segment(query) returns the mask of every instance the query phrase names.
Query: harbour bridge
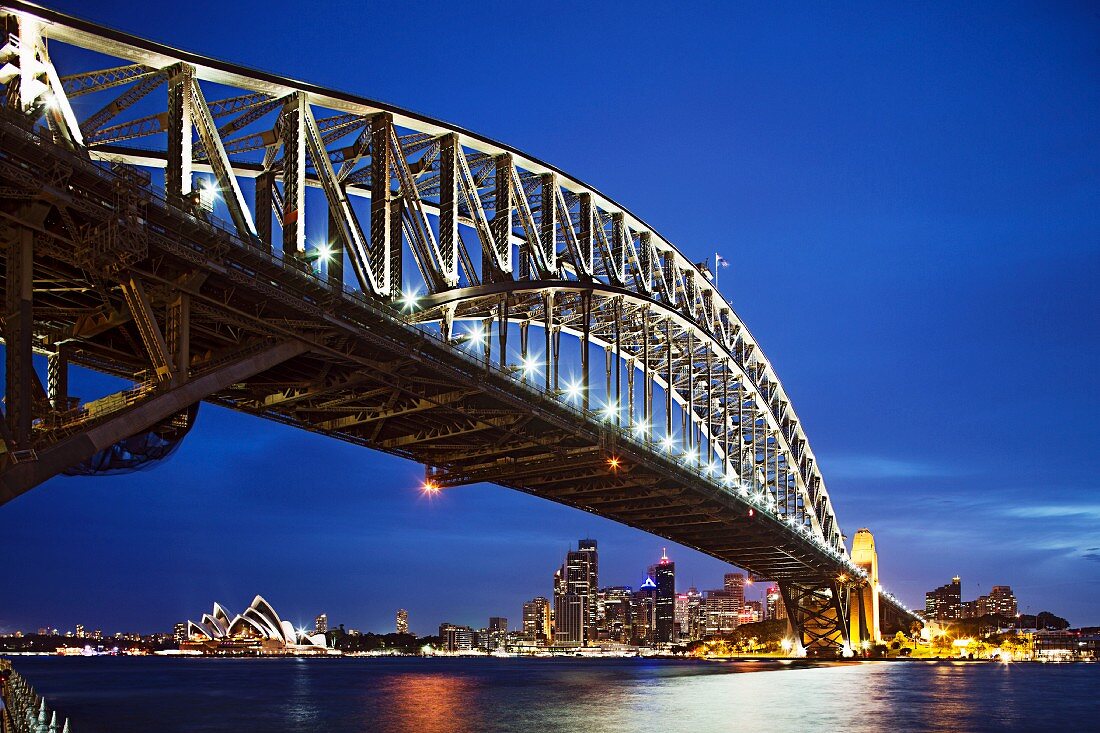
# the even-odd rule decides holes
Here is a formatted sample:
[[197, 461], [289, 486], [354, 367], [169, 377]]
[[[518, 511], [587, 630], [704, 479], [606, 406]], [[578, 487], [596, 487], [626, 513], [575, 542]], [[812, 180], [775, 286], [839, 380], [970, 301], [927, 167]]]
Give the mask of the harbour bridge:
[[[188, 53], [34, 5], [13, 0], [1, 3], [0, 202], [6, 383], [0, 462], [0, 504], [57, 475], [98, 475], [131, 470], [168, 457], [194, 424], [200, 402], [215, 404], [420, 462], [429, 492], [484, 480], [568, 505], [668, 538], [777, 582], [798, 640], [809, 653], [836, 653], [919, 620], [877, 584], [877, 565], [850, 556], [817, 460], [787, 394], [759, 345], [714, 285], [705, 266], [693, 262], [636, 215], [585, 183], [500, 142], [390, 105]], [[72, 364], [123, 378], [130, 388], [84, 402], [68, 391]]]

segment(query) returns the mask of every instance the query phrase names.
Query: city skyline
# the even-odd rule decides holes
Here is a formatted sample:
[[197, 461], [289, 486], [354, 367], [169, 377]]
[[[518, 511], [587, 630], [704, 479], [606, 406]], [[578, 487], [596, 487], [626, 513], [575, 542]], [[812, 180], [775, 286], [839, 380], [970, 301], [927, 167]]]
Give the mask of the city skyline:
[[[667, 28], [676, 41], [643, 73], [631, 59], [596, 56], [599, 38], [558, 28], [570, 64], [605, 68], [600, 82], [578, 72], [583, 87], [562, 84], [552, 64], [503, 71], [505, 79], [471, 76], [461, 89], [439, 82], [438, 69], [454, 62], [446, 49], [425, 48], [408, 30], [378, 39], [379, 53], [398, 58], [406, 44], [417, 43], [420, 55], [403, 77], [349, 75], [345, 59], [314, 28], [287, 30], [275, 13], [245, 6], [218, 9], [223, 22], [212, 28], [192, 6], [137, 16], [120, 7], [96, 9], [97, 20], [168, 43], [295, 76], [436, 114], [542, 156], [632, 206], [699, 262], [722, 253], [721, 287], [764, 346], [805, 421], [845, 532], [871, 527], [881, 548], [883, 582], [912, 608], [921, 608], [925, 592], [953, 574], [1010, 583], [1024, 611], [1051, 610], [1079, 625], [1100, 621], [1100, 506], [1095, 497], [1097, 392], [1088, 377], [1100, 351], [1093, 284], [1100, 272], [1094, 117], [1097, 92], [1088, 72], [1095, 19], [1091, 13], [1016, 5], [1002, 11], [993, 25], [979, 9], [875, 9], [880, 22], [867, 32], [857, 11], [824, 8], [768, 17], [746, 8]], [[0, 522], [0, 555], [20, 560], [0, 581], [0, 626], [33, 628], [118, 618], [126, 625], [170, 617], [216, 597], [242, 608], [256, 587], [308, 622], [320, 609], [293, 607], [317, 594], [333, 619], [363, 613], [363, 624], [386, 629], [399, 602], [413, 619], [473, 616], [476, 602], [515, 616], [527, 571], [579, 536], [609, 538], [601, 566], [617, 575], [648, 548], [670, 546], [680, 575], [720, 576], [729, 566], [658, 538], [506, 489], [479, 485], [422, 497], [422, 467], [204, 405], [195, 429], [167, 464], [133, 476], [54, 480], [4, 507]], [[1057, 385], [1041, 379], [1022, 392], [1018, 375], [1035, 372], [1037, 352], [1058, 369]], [[622, 19], [626, 36], [651, 37], [635, 20], [596, 10], [589, 28]], [[317, 51], [290, 66], [278, 49], [299, 42], [303, 33]], [[692, 165], [712, 186], [686, 186], [676, 162]], [[115, 381], [75, 373], [74, 395]], [[506, 22], [539, 25], [547, 18], [520, 7]], [[1042, 413], [1042, 430], [1020, 430], [1018, 414]], [[565, 100], [600, 100], [563, 119]], [[244, 42], [235, 29], [251, 23], [264, 44]], [[692, 110], [669, 135], [666, 111]], [[489, 33], [506, 21], [487, 12], [478, 19]], [[989, 46], [973, 51], [977, 15]], [[53, 4], [78, 16], [89, 12], [77, 2]], [[719, 44], [712, 28], [735, 29]]]

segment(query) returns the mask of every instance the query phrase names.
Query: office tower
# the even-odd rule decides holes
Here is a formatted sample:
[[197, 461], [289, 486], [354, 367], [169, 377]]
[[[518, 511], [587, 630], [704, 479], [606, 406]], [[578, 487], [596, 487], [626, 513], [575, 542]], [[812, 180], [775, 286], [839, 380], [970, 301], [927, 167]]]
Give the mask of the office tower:
[[328, 630], [328, 619], [327, 614], [321, 612], [315, 619], [314, 633], [319, 634], [325, 634]]
[[551, 604], [549, 600], [543, 597], [536, 597], [523, 604], [523, 633], [528, 640], [539, 645], [547, 645], [553, 643], [553, 638], [551, 622]]
[[657, 586], [652, 578], [647, 577], [638, 590], [633, 595], [633, 640], [637, 643], [652, 643], [655, 635], [655, 607]]
[[655, 632], [654, 643], [670, 643], [674, 640], [673, 636], [675, 617], [675, 565], [664, 552], [659, 562], [650, 568], [650, 575], [654, 580], [656, 587], [654, 599], [654, 628]]
[[942, 620], [958, 620], [962, 618], [961, 583], [959, 576], [955, 576], [951, 582], [926, 593], [926, 616], [931, 619]]
[[568, 552], [563, 566], [555, 575], [554, 621], [555, 627], [554, 638], [555, 644], [584, 646], [595, 642], [597, 634], [598, 557], [595, 540], [586, 539], [578, 541], [578, 550]]
[[187, 633], [187, 626], [186, 622], [180, 622], [175, 624], [173, 632], [173, 636], [174, 640], [177, 644], [182, 643], [188, 640]]
[[633, 627], [634, 605], [632, 597], [632, 589], [627, 586], [614, 586], [600, 590], [600, 602], [602, 609], [601, 628], [605, 638], [611, 641], [621, 643], [630, 643], [633, 636]]
[[408, 619], [408, 613], [406, 609], [398, 609], [396, 616], [396, 633], [401, 634], [409, 634]]

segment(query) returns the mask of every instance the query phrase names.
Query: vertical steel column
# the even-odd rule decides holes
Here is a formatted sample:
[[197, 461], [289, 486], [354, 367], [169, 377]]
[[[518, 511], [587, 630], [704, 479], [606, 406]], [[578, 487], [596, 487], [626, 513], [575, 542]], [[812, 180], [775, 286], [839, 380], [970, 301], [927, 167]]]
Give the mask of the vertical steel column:
[[671, 440], [673, 433], [673, 420], [672, 416], [673, 396], [673, 358], [672, 349], [673, 345], [672, 332], [672, 318], [666, 318], [666, 343], [667, 357], [666, 388], [666, 437]]
[[403, 198], [395, 197], [390, 203], [390, 215], [388, 257], [389, 280], [388, 285], [391, 299], [401, 297], [402, 288], [403, 262], [403, 233], [402, 218], [404, 206]]
[[[553, 389], [557, 392], [560, 388], [559, 383], [561, 344], [561, 329], [560, 325], [553, 325], [553, 332], [552, 342], [553, 352]], [[553, 299], [551, 303], [553, 306]]]
[[695, 414], [694, 351], [694, 331], [689, 327], [687, 334], [687, 392], [684, 423], [684, 431], [683, 440], [685, 451], [694, 457], [695, 453]]
[[8, 428], [17, 449], [30, 448], [32, 417], [32, 399], [34, 376], [32, 341], [33, 335], [33, 230], [22, 226], [17, 231], [15, 240], [9, 243], [6, 254], [5, 310], [4, 329], [6, 365], [6, 397]]
[[263, 249], [270, 252], [272, 248], [272, 224], [274, 171], [266, 170], [257, 176], [255, 183], [254, 206], [255, 204], [257, 235]]
[[498, 317], [499, 321], [498, 330], [499, 347], [500, 351], [499, 359], [499, 363], [502, 370], [507, 368], [508, 357], [507, 348], [508, 326], [508, 300], [506, 294], [498, 304]]
[[[392, 117], [385, 112], [373, 116], [370, 121], [371, 143], [371, 164], [370, 234], [369, 255], [371, 268], [376, 275], [380, 287], [385, 288], [393, 282], [384, 277], [385, 268], [389, 265], [390, 247], [393, 240], [394, 219], [391, 209], [392, 198], [390, 176], [393, 166], [393, 155], [389, 142]], [[400, 296], [399, 288], [388, 293], [392, 299]], [[400, 233], [400, 217], [397, 218], [397, 228]], [[396, 276], [400, 283], [400, 273]]]
[[621, 426], [622, 401], [621, 388], [621, 377], [622, 373], [621, 350], [622, 298], [620, 297], [615, 300], [613, 308], [614, 320], [614, 357], [613, 361], [615, 373], [614, 386], [615, 391], [616, 425]]
[[650, 343], [651, 333], [650, 312], [648, 306], [643, 309], [643, 341], [642, 345], [643, 375], [643, 419], [647, 427], [647, 442], [653, 430], [652, 417], [652, 391], [650, 371]]
[[706, 357], [707, 379], [707, 406], [706, 410], [707, 430], [708, 460], [708, 464], [713, 462], [715, 454], [715, 434], [713, 414], [714, 410], [713, 379], [713, 354], [708, 346]]
[[173, 369], [171, 381], [174, 387], [186, 383], [189, 377], [190, 355], [190, 295], [181, 291], [177, 291], [174, 298], [169, 302], [166, 321], [166, 346]]
[[343, 288], [344, 276], [344, 258], [347, 245], [343, 238], [342, 231], [330, 207], [327, 220], [327, 240], [331, 254], [326, 266], [327, 270], [327, 278], [330, 288], [337, 292], [341, 292]]
[[593, 230], [594, 224], [594, 211], [592, 201], [592, 194], [583, 192], [579, 197], [579, 208], [580, 230], [578, 240], [579, 258], [584, 261], [576, 263], [578, 275], [583, 277], [594, 273], [594, 234]]
[[521, 362], [521, 382], [527, 383], [528, 332], [529, 326], [529, 321], [525, 321], [520, 324], [520, 340]]
[[722, 423], [721, 430], [721, 434], [723, 458], [723, 475], [728, 478], [730, 469], [729, 441], [730, 433], [732, 427], [729, 412], [728, 384], [731, 375], [728, 360], [723, 360], [723, 366], [721, 414]]
[[[558, 217], [557, 200], [557, 188], [556, 179], [553, 173], [540, 175], [541, 189], [541, 199], [540, 232], [539, 237], [544, 252], [548, 254], [550, 258], [555, 258], [556, 248], [556, 237]], [[562, 212], [562, 216], [568, 216], [567, 212]]]
[[[510, 154], [505, 153], [495, 158], [495, 174], [494, 215], [490, 225], [495, 243], [501, 252], [507, 252], [511, 250], [512, 224], [512, 215], [514, 203], [511, 180], [512, 159]], [[491, 255], [486, 252], [483, 242], [483, 275], [485, 280], [489, 281], [488, 274], [494, 271]], [[520, 261], [524, 262], [524, 256], [521, 252]]]
[[457, 257], [459, 242], [458, 221], [459, 181], [458, 158], [458, 136], [452, 132], [441, 139], [439, 162], [440, 167], [439, 210], [438, 222], [439, 232], [439, 250], [445, 258], [449, 256]]
[[582, 302], [582, 316], [583, 320], [581, 344], [582, 393], [583, 409], [590, 410], [589, 388], [590, 384], [590, 361], [589, 344], [591, 321], [591, 291], [586, 291], [581, 294]]
[[[552, 290], [544, 294], [544, 362], [545, 390], [557, 389], [557, 363], [556, 354], [551, 354], [554, 323], [553, 323], [554, 294]], [[551, 368], [555, 374], [551, 377]]]
[[609, 409], [613, 404], [617, 412], [618, 405], [613, 402], [612, 395], [612, 379], [611, 377], [612, 345], [604, 346], [605, 354], [605, 404]]
[[279, 128], [284, 152], [282, 177], [283, 181], [283, 214], [281, 223], [283, 236], [283, 256], [302, 256], [306, 250], [305, 209], [306, 147], [305, 110], [306, 96], [299, 92], [290, 96], [284, 107]]
[[55, 352], [48, 355], [48, 363], [47, 380], [48, 398], [53, 409], [61, 412], [68, 408], [68, 346], [63, 343], [57, 345]]
[[193, 111], [192, 106], [192, 68], [187, 65], [179, 65], [168, 81], [168, 107], [167, 111], [168, 135], [165, 187], [168, 202], [178, 207], [186, 208], [185, 196], [189, 195], [193, 189], [192, 170]]
[[629, 411], [628, 412], [628, 425], [633, 428], [635, 424], [635, 392], [634, 388], [635, 380], [635, 362], [633, 358], [628, 361], [626, 366], [627, 372], [627, 386]]

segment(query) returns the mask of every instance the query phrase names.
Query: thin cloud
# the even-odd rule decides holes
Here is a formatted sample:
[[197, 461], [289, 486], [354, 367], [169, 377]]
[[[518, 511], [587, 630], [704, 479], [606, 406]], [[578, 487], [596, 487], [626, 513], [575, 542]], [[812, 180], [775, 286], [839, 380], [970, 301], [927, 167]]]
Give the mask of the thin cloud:
[[864, 455], [844, 455], [827, 459], [827, 476], [831, 478], [844, 479], [896, 479], [941, 477], [958, 475], [958, 471], [950, 468], [929, 463], [880, 456]]

